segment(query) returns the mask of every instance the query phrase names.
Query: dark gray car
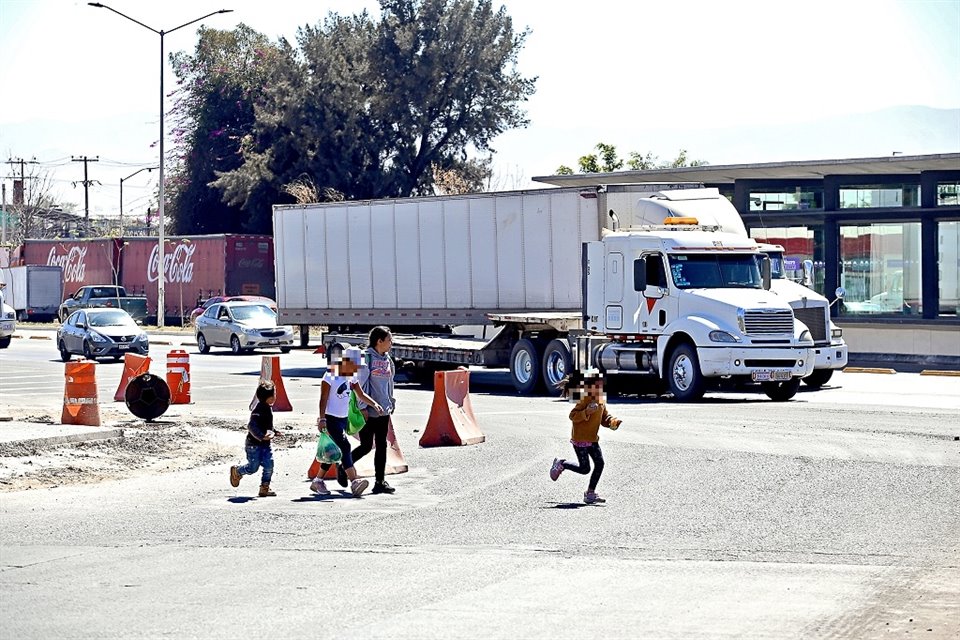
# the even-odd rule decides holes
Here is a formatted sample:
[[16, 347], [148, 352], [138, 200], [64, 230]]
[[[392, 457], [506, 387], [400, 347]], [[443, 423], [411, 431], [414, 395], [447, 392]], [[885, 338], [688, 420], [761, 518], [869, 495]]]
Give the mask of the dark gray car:
[[78, 310], [71, 314], [59, 328], [57, 334], [57, 346], [63, 361], [69, 361], [72, 354], [79, 354], [88, 359], [111, 357], [119, 361], [127, 352], [147, 356], [149, 349], [149, 337], [125, 310], [112, 308]]

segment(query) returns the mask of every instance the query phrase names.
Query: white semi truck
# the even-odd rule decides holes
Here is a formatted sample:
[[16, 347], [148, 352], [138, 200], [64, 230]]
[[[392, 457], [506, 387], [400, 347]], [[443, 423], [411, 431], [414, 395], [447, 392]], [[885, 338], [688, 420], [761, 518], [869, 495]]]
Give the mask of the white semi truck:
[[[519, 393], [553, 390], [571, 368], [597, 368], [616, 377], [620, 390], [667, 390], [682, 402], [700, 399], [711, 381], [727, 378], [760, 382], [770, 398], [787, 401], [813, 369], [813, 341], [807, 326], [796, 320], [790, 305], [770, 290], [769, 261], [744, 233], [730, 233], [682, 216], [667, 217], [658, 225], [639, 225], [642, 198], [692, 202], [698, 199], [697, 189], [663, 189], [656, 186], [627, 185], [585, 189], [548, 189], [490, 194], [274, 206], [277, 295], [281, 323], [301, 325], [301, 342], [306, 343], [309, 325], [327, 326], [326, 342], [360, 340], [348, 333], [383, 323], [394, 329], [393, 355], [425, 372], [462, 365], [508, 368]], [[500, 328], [490, 339], [448, 335], [451, 325], [493, 325]]]

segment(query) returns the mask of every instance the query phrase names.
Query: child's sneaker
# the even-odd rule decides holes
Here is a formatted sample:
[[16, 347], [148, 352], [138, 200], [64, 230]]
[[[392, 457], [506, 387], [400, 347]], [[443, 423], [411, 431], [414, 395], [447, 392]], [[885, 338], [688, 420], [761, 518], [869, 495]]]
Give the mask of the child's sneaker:
[[238, 467], [235, 465], [230, 467], [230, 483], [232, 487], [238, 487], [242, 476], [239, 472]]
[[564, 469], [563, 464], [563, 460], [555, 458], [553, 462], [549, 473], [551, 480], [556, 481], [559, 477]]
[[368, 480], [364, 479], [354, 479], [351, 484], [351, 490], [354, 497], [359, 497], [366, 489], [369, 485]]
[[270, 489], [270, 484], [261, 484], [258, 495], [260, 497], [272, 497], [276, 496], [276, 493]]
[[318, 477], [311, 482], [310, 487], [311, 491], [317, 494], [322, 495], [329, 495], [330, 492], [322, 478]]
[[584, 494], [583, 502], [587, 504], [604, 503], [606, 502], [606, 500], [593, 491], [587, 491]]

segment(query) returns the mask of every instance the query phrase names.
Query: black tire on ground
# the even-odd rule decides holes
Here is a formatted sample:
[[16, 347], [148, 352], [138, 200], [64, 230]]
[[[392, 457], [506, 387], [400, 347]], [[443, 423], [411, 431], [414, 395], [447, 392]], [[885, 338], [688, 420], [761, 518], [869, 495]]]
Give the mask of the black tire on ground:
[[284, 354], [286, 354], [290, 352], [291, 351], [291, 347], [280, 347], [280, 352]]
[[554, 339], [548, 343], [544, 350], [541, 365], [541, 371], [544, 385], [548, 395], [559, 396], [564, 392], [561, 384], [565, 377], [571, 373], [571, 355], [566, 342], [559, 339]]
[[209, 353], [210, 347], [205, 337], [202, 333], [197, 333], [197, 342], [199, 353], [204, 354]]
[[91, 360], [95, 359], [90, 348], [89, 342], [85, 340], [82, 347], [82, 352], [85, 359]]
[[0, 338], [0, 348], [8, 348], [11, 343], [12, 339], [12, 336], [5, 336], [7, 337]]
[[71, 359], [71, 354], [66, 348], [62, 340], [58, 344], [58, 349], [60, 353], [61, 361], [66, 362]]
[[776, 382], [765, 382], [760, 384], [765, 394], [771, 399], [778, 402], [782, 402], [787, 401], [794, 397], [798, 391], [802, 379], [798, 377], [795, 377], [788, 381]]
[[825, 385], [832, 377], [834, 370], [832, 369], [819, 369], [814, 371], [803, 379], [803, 382], [808, 386], [815, 389], [818, 389]]
[[516, 390], [522, 395], [531, 395], [542, 389], [541, 360], [541, 353], [533, 340], [523, 338], [518, 341], [512, 350], [509, 362], [510, 376]]
[[706, 389], [706, 382], [700, 370], [699, 361], [695, 348], [688, 344], [681, 344], [673, 350], [669, 359], [669, 366], [666, 372], [668, 386], [675, 399], [681, 402], [694, 402], [702, 398]]
[[243, 353], [244, 351], [240, 344], [238, 336], [232, 335], [230, 340], [231, 350], [234, 355], [238, 355]]

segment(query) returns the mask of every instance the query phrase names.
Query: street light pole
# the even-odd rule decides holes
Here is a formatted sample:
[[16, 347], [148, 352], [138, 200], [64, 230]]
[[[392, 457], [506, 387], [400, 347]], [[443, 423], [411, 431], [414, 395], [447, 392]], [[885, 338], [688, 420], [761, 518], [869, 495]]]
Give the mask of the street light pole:
[[145, 170], [149, 172], [159, 167], [144, 167], [131, 174], [130, 175], [120, 179], [120, 235], [122, 236], [124, 232], [123, 223], [123, 215], [124, 211], [123, 206], [123, 185], [124, 181], [129, 179]]
[[213, 15], [233, 12], [227, 8], [215, 11], [165, 31], [155, 29], [102, 3], [94, 2], [88, 2], [89, 6], [107, 9], [143, 27], [160, 36], [160, 100], [159, 179], [158, 242], [159, 272], [157, 298], [157, 324], [161, 329], [164, 325], [165, 309], [165, 277], [164, 261], [165, 221], [164, 211], [165, 207], [164, 168], [164, 55], [164, 35], [205, 19]]

